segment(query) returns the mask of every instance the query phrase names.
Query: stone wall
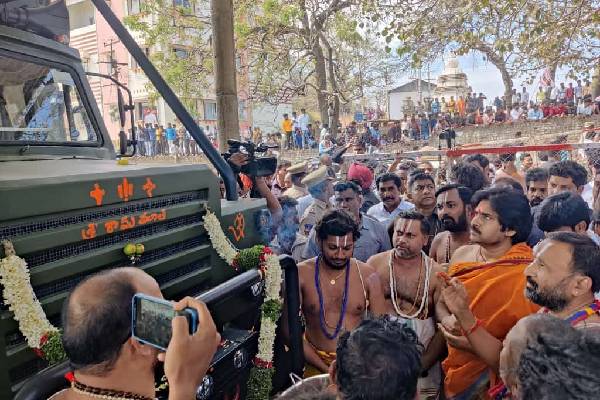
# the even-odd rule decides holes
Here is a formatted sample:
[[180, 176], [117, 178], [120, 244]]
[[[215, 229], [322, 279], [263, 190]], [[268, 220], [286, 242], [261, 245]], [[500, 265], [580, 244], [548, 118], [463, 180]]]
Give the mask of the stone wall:
[[578, 142], [585, 122], [593, 122], [596, 127], [600, 127], [600, 116], [596, 115], [588, 118], [574, 117], [557, 117], [547, 120], [531, 122], [524, 121], [511, 124], [506, 124], [486, 126], [469, 126], [457, 130], [457, 144], [482, 143], [497, 143], [513, 142], [516, 137], [517, 132], [521, 132], [522, 134], [519, 140], [529, 144], [547, 144], [556, 137], [561, 135], [568, 134], [570, 142]]

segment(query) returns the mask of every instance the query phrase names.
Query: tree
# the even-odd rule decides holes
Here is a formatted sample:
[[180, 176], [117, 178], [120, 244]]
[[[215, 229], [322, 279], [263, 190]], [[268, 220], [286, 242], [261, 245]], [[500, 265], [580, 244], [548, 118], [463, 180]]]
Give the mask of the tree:
[[304, 95], [311, 90], [315, 91], [322, 122], [328, 120], [328, 102], [332, 102], [334, 106], [334, 122], [338, 119], [340, 104], [362, 97], [365, 88], [375, 79], [377, 68], [385, 64], [387, 60], [368, 57], [383, 45], [357, 30], [359, 26], [356, 16], [363, 12], [369, 2], [357, 0], [264, 0], [260, 1], [238, 0], [236, 26], [238, 48], [247, 51], [250, 59], [248, 65], [254, 86], [254, 97], [274, 103], [282, 101], [282, 93], [292, 96]]
[[[213, 57], [211, 45], [211, 34], [210, 15], [193, 11], [200, 8], [194, 2], [182, 1], [182, 6], [176, 6], [172, 0], [146, 0], [140, 4], [140, 13], [126, 17], [123, 22], [133, 31], [141, 33], [145, 48], [149, 49], [150, 58], [160, 73], [192, 114], [196, 114], [196, 100], [204, 97], [210, 85], [213, 68]], [[149, 82], [147, 88], [151, 100], [156, 100], [159, 94]]]
[[588, 73], [599, 60], [599, 38], [600, 6], [597, 0], [508, 0], [500, 2], [485, 0], [475, 0], [463, 3], [450, 0], [388, 1], [381, 14], [388, 24], [382, 33], [390, 40], [395, 39], [399, 41], [397, 52], [414, 66], [433, 60], [450, 49], [460, 55], [472, 51], [479, 52], [500, 71], [507, 95], [511, 92], [514, 77], [524, 76], [530, 79], [543, 67], [547, 66], [554, 71], [561, 66], [570, 67], [571, 76]]

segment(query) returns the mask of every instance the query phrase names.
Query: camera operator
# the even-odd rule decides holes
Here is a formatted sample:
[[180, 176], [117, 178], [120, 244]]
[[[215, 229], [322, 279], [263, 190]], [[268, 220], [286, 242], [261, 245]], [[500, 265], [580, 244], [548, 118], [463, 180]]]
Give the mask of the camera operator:
[[[281, 214], [281, 207], [276, 197], [269, 188], [268, 186], [266, 177], [256, 177], [252, 179], [253, 184], [252, 193], [255, 195], [251, 197], [260, 197], [265, 199], [267, 203], [267, 207], [273, 216], [277, 219]], [[249, 156], [240, 152], [237, 152], [230, 155], [227, 161], [232, 167], [235, 173], [240, 171], [242, 167], [248, 164], [249, 160]]]
[[93, 397], [155, 399], [155, 384], [154, 367], [158, 361], [163, 361], [165, 374], [169, 383], [169, 400], [189, 400], [195, 398], [196, 391], [204, 376], [220, 341], [220, 337], [206, 305], [188, 296], [173, 305], [177, 311], [190, 306], [198, 311], [200, 327], [196, 333], [190, 335], [185, 317], [175, 317], [172, 322], [173, 335], [165, 354], [131, 337], [132, 298], [136, 292], [162, 298], [159, 286], [152, 277], [139, 269], [127, 267], [104, 271], [86, 279], [76, 287], [65, 302], [63, 312], [63, 345], [74, 373], [73, 386], [53, 396], [52, 400], [88, 399]]

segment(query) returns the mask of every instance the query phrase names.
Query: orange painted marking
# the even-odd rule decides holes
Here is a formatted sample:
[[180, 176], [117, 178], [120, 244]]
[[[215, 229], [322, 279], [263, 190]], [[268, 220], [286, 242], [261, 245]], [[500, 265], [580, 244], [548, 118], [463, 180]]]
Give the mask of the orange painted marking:
[[154, 222], [162, 221], [166, 219], [166, 210], [162, 208], [161, 212], [153, 213], [147, 213], [145, 212], [139, 216], [138, 221], [138, 225], [143, 225]]
[[130, 197], [134, 196], [133, 195], [134, 185], [127, 180], [127, 178], [123, 178], [123, 179], [122, 183], [118, 185], [118, 196], [124, 201], [128, 201]]
[[156, 188], [156, 186], [148, 176], [145, 183], [142, 187], [143, 189], [146, 193], [149, 198], [153, 197], [153, 192]]
[[103, 201], [103, 198], [105, 194], [105, 190], [101, 188], [101, 186], [97, 183], [96, 182], [93, 186], [94, 188], [89, 194], [91, 198], [93, 198], [96, 202], [96, 206], [101, 206]]
[[97, 234], [97, 224], [93, 223], [89, 223], [87, 229], [82, 229], [81, 232], [81, 236], [83, 240], [89, 240], [95, 238]]
[[229, 226], [228, 228], [231, 233], [232, 233], [234, 238], [236, 242], [238, 242], [245, 237], [245, 221], [244, 217], [242, 213], [238, 213], [235, 218], [234, 221], [233, 226]]
[[130, 229], [134, 227], [135, 227], [136, 223], [135, 217], [133, 216], [129, 217], [125, 216], [121, 218], [120, 223], [120, 230], [122, 231]]
[[115, 220], [113, 220], [106, 222], [104, 225], [105, 230], [107, 234], [113, 233], [117, 231], [119, 227], [119, 222]]

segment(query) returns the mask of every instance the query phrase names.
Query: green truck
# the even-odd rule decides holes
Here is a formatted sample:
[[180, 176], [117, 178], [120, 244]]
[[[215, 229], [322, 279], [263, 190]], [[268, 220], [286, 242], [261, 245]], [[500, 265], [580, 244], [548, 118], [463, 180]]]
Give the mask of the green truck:
[[[10, 240], [16, 251], [28, 264], [32, 286], [50, 322], [59, 327], [62, 303], [72, 288], [88, 275], [101, 270], [134, 264], [156, 278], [166, 298], [176, 299], [186, 295], [196, 296], [232, 278], [237, 273], [217, 255], [203, 226], [203, 216], [209, 210], [216, 214], [231, 242], [239, 248], [249, 247], [259, 242], [254, 220], [266, 207], [263, 199], [236, 200], [235, 183], [231, 170], [197, 127], [190, 125], [191, 116], [172, 101], [173, 93], [154, 77], [156, 70], [147, 70], [148, 75], [217, 168], [225, 181], [229, 201], [221, 199], [218, 176], [206, 165], [127, 164], [119, 160], [96, 105], [77, 51], [60, 42], [61, 19], [66, 8], [63, 2], [25, 13], [18, 10], [10, 14], [10, 3], [3, 3], [0, 13], [0, 239]], [[0, 298], [0, 399], [12, 399], [28, 379], [47, 367], [47, 363], [29, 348], [6, 304]], [[222, 300], [213, 315], [219, 326], [236, 326], [246, 329], [255, 321], [260, 301], [253, 300], [244, 292]], [[143, 245], [144, 252], [135, 257], [128, 257], [123, 250], [127, 244]], [[135, 136], [126, 138], [130, 146], [123, 146], [128, 152], [135, 148]], [[56, 17], [51, 21], [39, 22], [34, 19], [41, 15]]]

